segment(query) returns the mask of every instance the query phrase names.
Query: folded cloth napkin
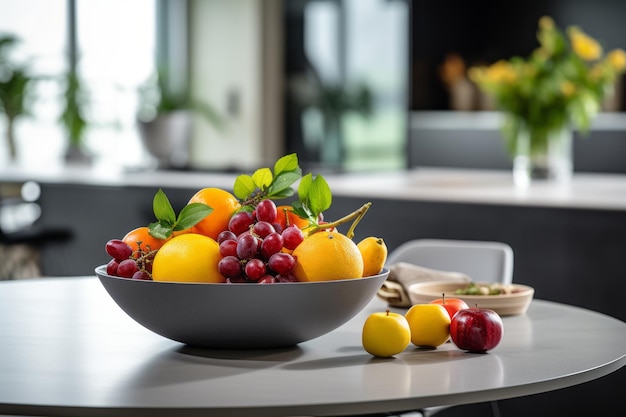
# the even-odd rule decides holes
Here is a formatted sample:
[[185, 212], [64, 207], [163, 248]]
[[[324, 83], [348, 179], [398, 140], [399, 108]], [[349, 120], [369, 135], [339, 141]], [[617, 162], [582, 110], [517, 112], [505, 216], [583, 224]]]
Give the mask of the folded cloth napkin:
[[408, 294], [408, 289], [411, 284], [429, 281], [461, 281], [470, 283], [471, 279], [468, 275], [458, 272], [435, 270], [404, 262], [400, 262], [389, 266], [389, 276], [377, 293], [377, 296], [388, 302], [389, 306], [394, 307], [410, 307], [412, 304]]

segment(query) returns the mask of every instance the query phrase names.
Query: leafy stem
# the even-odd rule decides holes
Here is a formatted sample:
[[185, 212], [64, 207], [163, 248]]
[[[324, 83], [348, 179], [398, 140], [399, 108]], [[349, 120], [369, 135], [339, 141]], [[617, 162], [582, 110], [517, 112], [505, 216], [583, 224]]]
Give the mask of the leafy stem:
[[191, 228], [211, 213], [214, 209], [203, 203], [191, 203], [186, 205], [177, 216], [169, 200], [163, 190], [159, 189], [155, 195], [153, 201], [153, 210], [156, 217], [157, 221], [148, 225], [149, 232], [153, 237], [161, 239], [166, 239], [170, 237], [174, 231], [179, 231]]
[[360, 221], [368, 211], [372, 204], [371, 202], [367, 202], [362, 206], [358, 209], [351, 213], [335, 221], [322, 224], [318, 224], [306, 232], [310, 235], [319, 231], [334, 228], [340, 225], [348, 222], [354, 220], [347, 232], [345, 234], [348, 238], [352, 239], [354, 236], [354, 231], [356, 227]]
[[244, 210], [253, 210], [260, 201], [264, 199], [280, 199], [292, 196], [294, 192], [291, 186], [301, 178], [302, 171], [298, 164], [298, 159], [296, 153], [282, 156], [275, 164], [273, 170], [266, 168], [261, 168], [257, 170], [251, 175], [243, 174], [238, 176], [235, 181], [233, 189], [234, 195], [239, 199]]
[[[357, 210], [335, 221], [327, 223], [321, 222], [323, 212], [331, 206], [332, 200], [332, 194], [329, 186], [323, 176], [309, 173], [304, 176], [298, 162], [297, 154], [293, 153], [283, 156], [275, 163], [273, 170], [269, 168], [259, 168], [252, 175], [242, 174], [236, 178], [233, 189], [234, 196], [241, 202], [242, 210], [253, 211], [262, 199], [282, 199], [295, 195], [293, 184], [300, 180], [297, 191], [298, 199], [291, 204], [295, 213], [300, 217], [308, 220], [309, 226], [304, 229], [305, 233], [312, 234], [321, 230], [330, 229], [353, 220], [352, 224], [346, 234], [351, 240], [354, 235], [354, 230], [372, 204], [368, 202]], [[165, 239], [169, 238], [174, 232], [191, 228], [211, 213], [214, 209], [204, 203], [188, 203], [177, 216], [169, 200], [161, 188], [154, 196], [153, 209], [157, 221], [148, 225], [149, 233], [156, 238]]]

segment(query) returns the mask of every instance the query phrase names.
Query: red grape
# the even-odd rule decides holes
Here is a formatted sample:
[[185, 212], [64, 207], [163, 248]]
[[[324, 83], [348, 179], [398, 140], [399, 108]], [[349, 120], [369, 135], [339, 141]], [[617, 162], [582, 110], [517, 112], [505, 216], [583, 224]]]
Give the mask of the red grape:
[[126, 243], [120, 239], [111, 239], [106, 243], [105, 248], [106, 253], [116, 260], [121, 261], [127, 259], [131, 257], [133, 251], [131, 247]]
[[301, 229], [296, 226], [292, 225], [284, 229], [282, 233], [284, 247], [291, 250], [295, 249], [304, 239], [304, 234]]
[[117, 275], [121, 277], [127, 278], [131, 278], [135, 272], [139, 270], [137, 263], [134, 259], [125, 259], [119, 263], [117, 270]]
[[223, 241], [228, 240], [236, 240], [237, 238], [236, 234], [233, 232], [229, 230], [225, 230], [225, 231], [220, 232], [217, 238], [217, 242], [221, 244]]
[[152, 280], [151, 276], [144, 270], [138, 270], [132, 275], [132, 279], [139, 280]]
[[294, 269], [295, 263], [295, 259], [292, 255], [287, 253], [279, 252], [271, 256], [268, 261], [268, 265], [272, 270], [281, 275], [286, 275], [290, 273]]
[[218, 269], [219, 273], [228, 279], [236, 279], [241, 277], [242, 271], [240, 261], [236, 256], [227, 256], [218, 261]]
[[257, 206], [255, 211], [256, 213], [256, 217], [258, 221], [264, 221], [270, 223], [275, 222], [277, 215], [277, 208], [275, 203], [272, 200], [266, 199], [259, 202]]
[[238, 242], [235, 240], [226, 240], [222, 242], [221, 242], [219, 246], [219, 250], [222, 257], [231, 256], [236, 256], [237, 254], [237, 250]]
[[245, 211], [235, 213], [230, 219], [228, 229], [219, 233], [217, 240], [219, 244], [221, 259], [218, 265], [219, 272], [225, 277], [227, 283], [253, 283], [296, 282], [293, 272], [296, 263], [294, 257], [285, 250], [294, 250], [305, 238], [304, 232], [296, 225], [282, 227], [277, 218], [278, 212], [276, 205], [273, 201], [266, 199], [258, 203], [253, 212]]
[[273, 222], [272, 225], [277, 233], [282, 233], [283, 229], [283, 228], [281, 224], [277, 222]]
[[106, 269], [106, 273], [109, 275], [117, 276], [117, 271], [119, 263], [116, 259], [111, 259], [108, 263]]
[[294, 275], [290, 273], [291, 274], [285, 275], [277, 274], [275, 277], [276, 281], [279, 282], [297, 282], [297, 280]]
[[257, 281], [266, 275], [266, 267], [264, 262], [259, 259], [255, 258], [248, 261], [245, 266], [245, 273], [248, 278], [252, 280]]
[[260, 240], [255, 236], [251, 234], [244, 234], [238, 239], [236, 251], [237, 255], [240, 259], [250, 259], [254, 257], [258, 251], [260, 246]]
[[247, 231], [254, 222], [254, 218], [251, 212], [239, 212], [234, 214], [231, 218], [229, 222], [228, 229], [237, 235], [239, 235], [244, 232]]
[[258, 283], [261, 284], [271, 284], [277, 282], [276, 278], [270, 275], [265, 275], [265, 276], [260, 279], [259, 279]]
[[275, 232], [271, 233], [264, 238], [261, 244], [261, 248], [260, 249], [262, 257], [267, 260], [274, 254], [279, 252], [283, 247], [283, 238], [279, 233]]
[[253, 233], [257, 234], [260, 238], [264, 238], [271, 233], [275, 232], [275, 230], [271, 223], [264, 221], [257, 221], [259, 222], [255, 223], [252, 229]]

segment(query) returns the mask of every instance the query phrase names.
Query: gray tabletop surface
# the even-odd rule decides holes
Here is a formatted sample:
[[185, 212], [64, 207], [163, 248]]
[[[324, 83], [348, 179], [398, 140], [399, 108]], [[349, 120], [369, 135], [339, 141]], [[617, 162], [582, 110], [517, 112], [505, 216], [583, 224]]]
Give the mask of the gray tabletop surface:
[[504, 338], [497, 347], [486, 354], [467, 353], [448, 343], [434, 350], [420, 350], [411, 345], [396, 357], [387, 359], [372, 358], [361, 346], [361, 327], [369, 313], [385, 310], [386, 305], [377, 298], [347, 324], [326, 335], [290, 348], [281, 349], [228, 351], [193, 348], [161, 337], [141, 327], [118, 308], [95, 277], [75, 277], [0, 282], [0, 414], [82, 417], [97, 416], [309, 416], [342, 415], [416, 409], [426, 406], [472, 403], [523, 396], [562, 388], [597, 379], [619, 369], [626, 364], [626, 323], [596, 312], [535, 299], [526, 314], [504, 318]]

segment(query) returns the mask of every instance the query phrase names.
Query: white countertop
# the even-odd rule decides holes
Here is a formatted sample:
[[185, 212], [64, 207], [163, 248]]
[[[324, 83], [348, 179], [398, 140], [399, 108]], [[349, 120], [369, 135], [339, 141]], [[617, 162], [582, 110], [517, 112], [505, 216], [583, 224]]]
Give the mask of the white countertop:
[[[336, 174], [323, 174], [331, 187], [333, 195], [340, 196], [443, 202], [509, 205], [610, 210], [626, 210], [626, 175], [577, 173], [569, 184], [562, 185], [546, 183], [535, 183], [527, 189], [519, 189], [514, 186], [511, 171], [421, 168], [406, 171]], [[198, 189], [210, 186], [231, 189], [237, 174], [178, 171], [146, 171], [128, 172], [97, 167], [92, 168], [59, 166], [28, 168], [8, 165], [0, 168], [0, 182], [19, 183], [30, 180], [42, 183], [105, 186], [131, 186]]]

